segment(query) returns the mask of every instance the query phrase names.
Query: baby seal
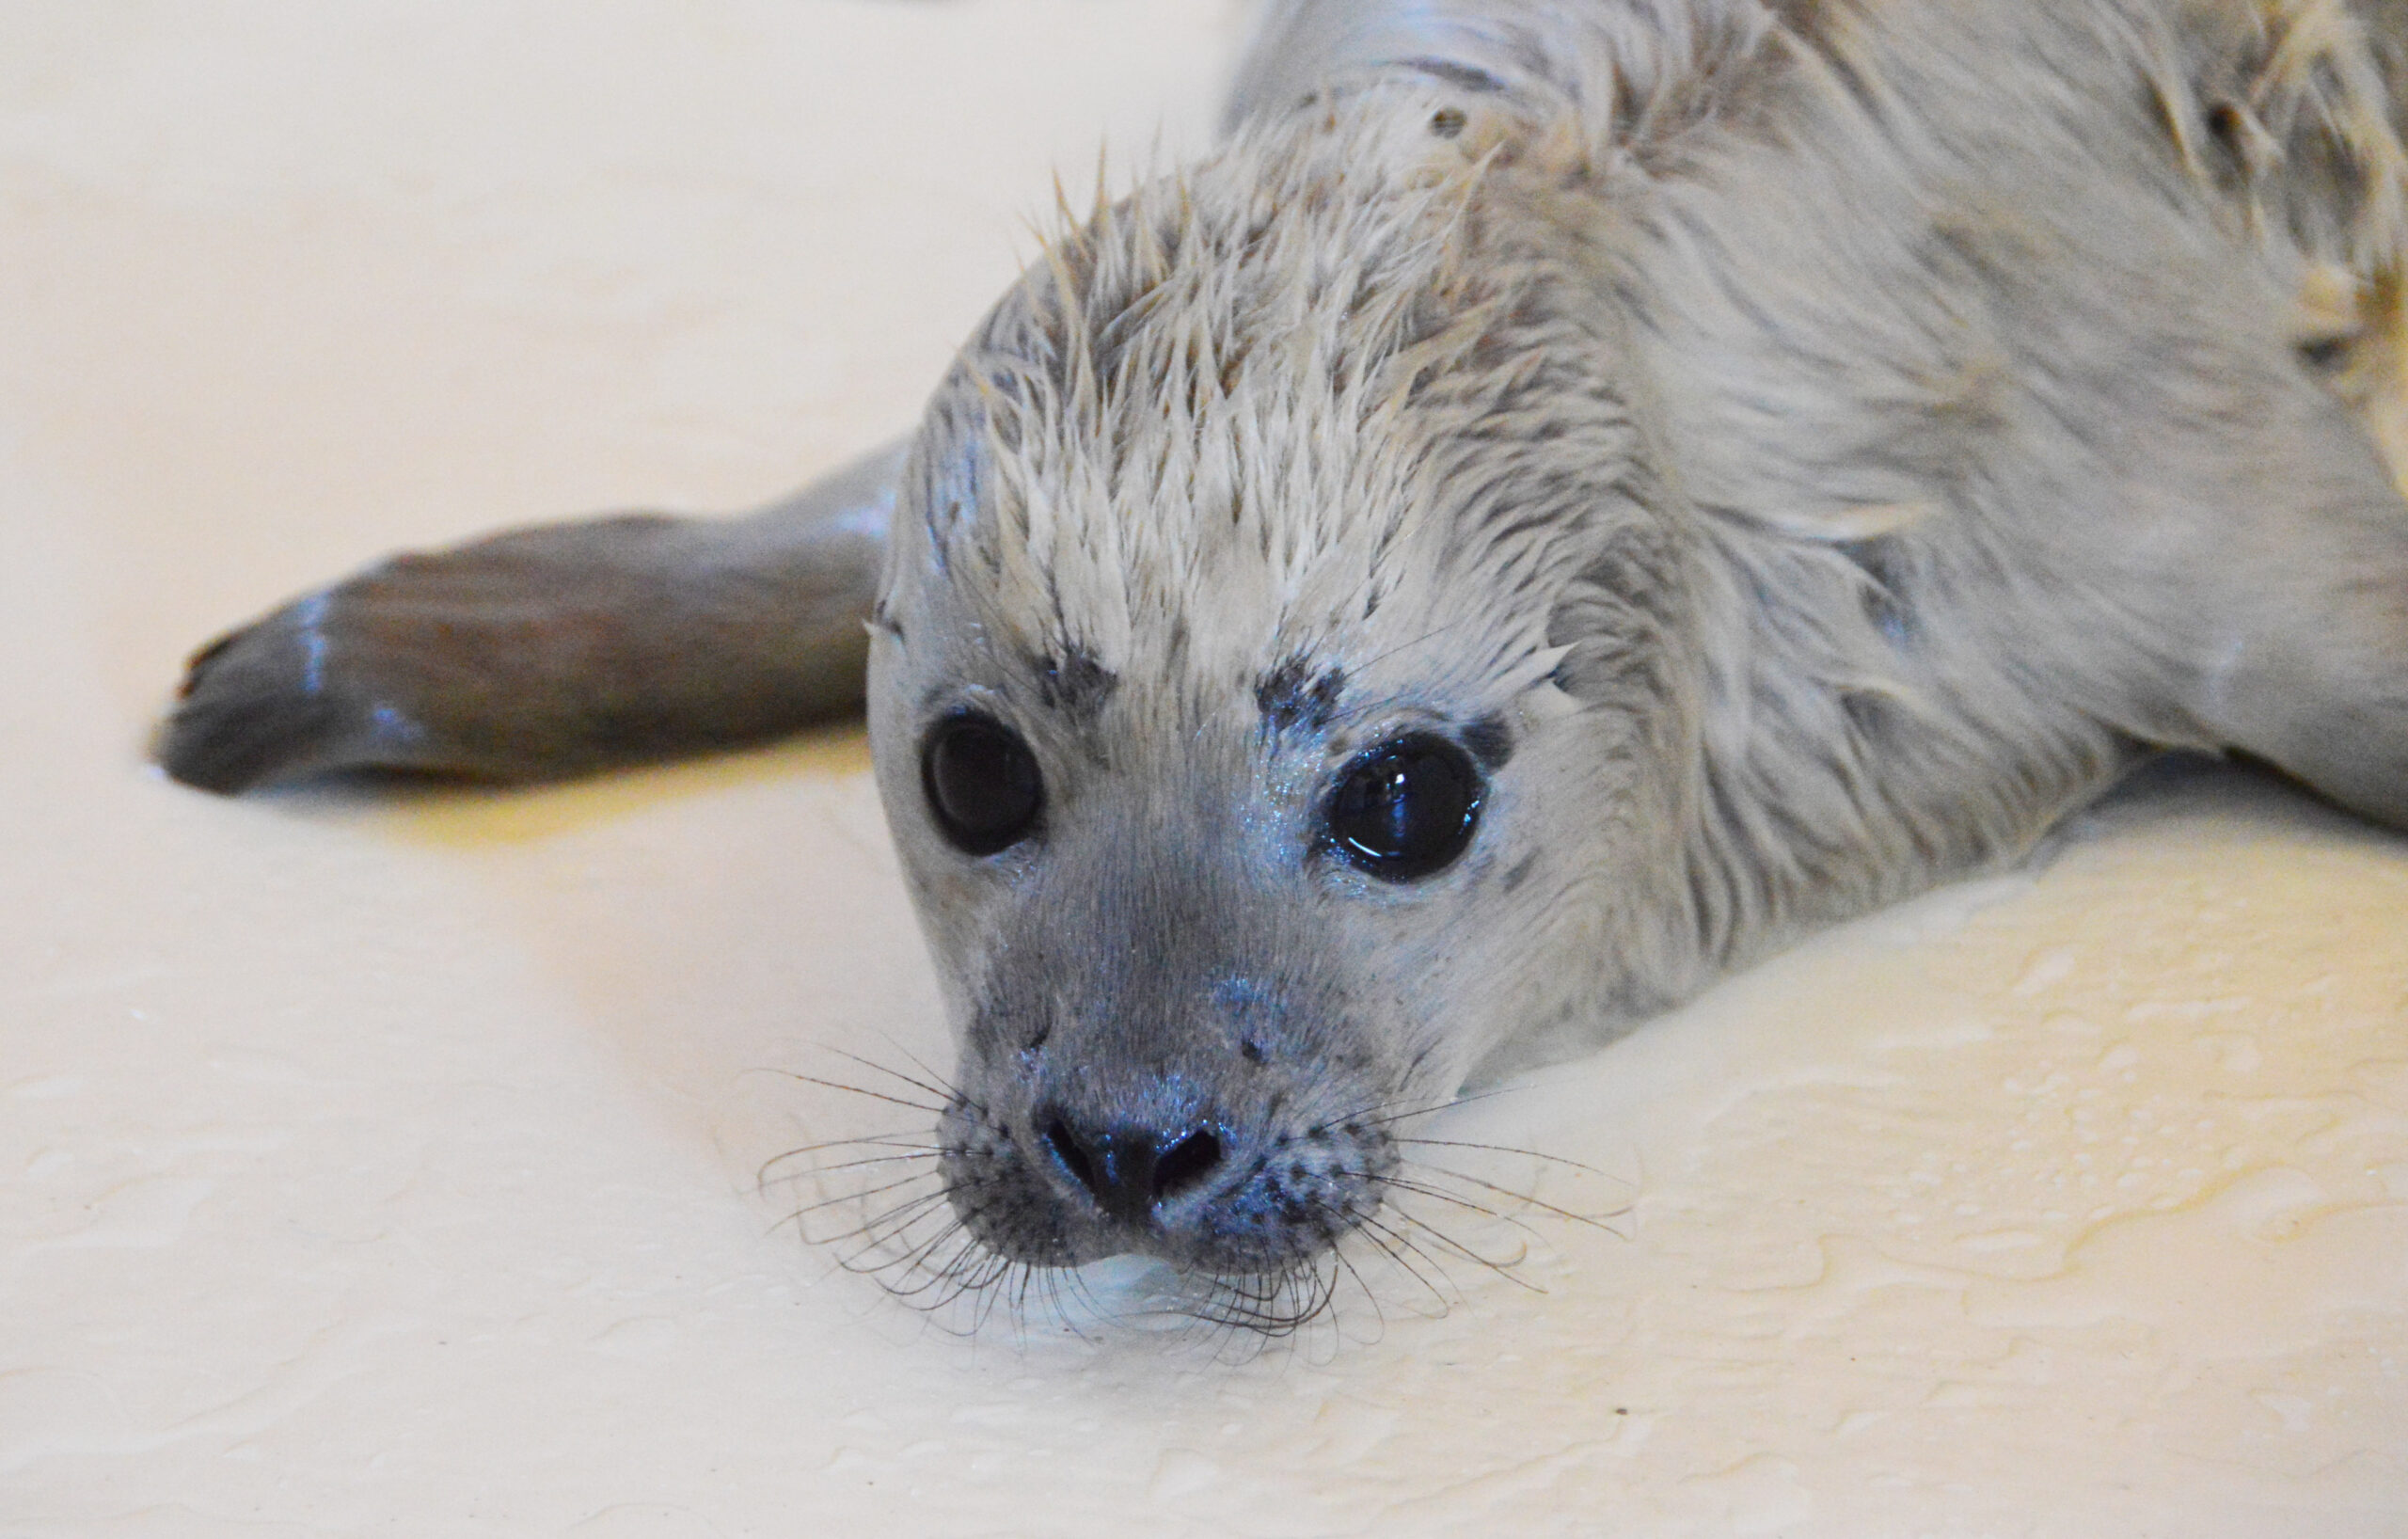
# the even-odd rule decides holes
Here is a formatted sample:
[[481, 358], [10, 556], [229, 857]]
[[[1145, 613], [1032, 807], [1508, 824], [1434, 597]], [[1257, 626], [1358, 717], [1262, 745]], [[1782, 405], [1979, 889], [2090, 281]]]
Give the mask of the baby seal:
[[2245, 752], [2370, 818], [2408, 827], [2408, 510], [2359, 412], [2395, 367], [2408, 234], [2408, 0], [1290, 0], [1263, 20], [1218, 151], [1099, 210], [1057, 239], [968, 341], [908, 448], [746, 521], [624, 519], [535, 531], [380, 567], [302, 600], [199, 654], [162, 745], [171, 773], [215, 791], [362, 764], [523, 777], [771, 733], [857, 699], [863, 656], [877, 777], [960, 1043], [942, 1171], [958, 1222], [998, 1262], [1056, 1267], [1134, 1251], [1219, 1277], [1290, 1277], [1379, 1213], [1398, 1166], [1394, 1118], [1448, 1101], [1481, 1065], [1553, 1030], [1636, 1022], [1803, 932], [2018, 853], [2155, 745]]

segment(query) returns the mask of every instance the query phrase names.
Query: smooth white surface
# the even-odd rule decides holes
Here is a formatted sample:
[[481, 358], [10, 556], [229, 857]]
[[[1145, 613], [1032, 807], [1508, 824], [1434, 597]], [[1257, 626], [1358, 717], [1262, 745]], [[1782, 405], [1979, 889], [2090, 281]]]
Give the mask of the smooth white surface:
[[139, 747], [183, 651], [220, 626], [383, 549], [589, 507], [746, 505], [898, 429], [1018, 260], [1055, 165], [1083, 198], [1101, 130], [1123, 167], [1201, 141], [1237, 18], [1220, 0], [1032, 0], [1023, 4], [19, 4], [0, 16], [0, 1532], [14, 1534], [1721, 1534], [2389, 1535], [2408, 1519], [2408, 842], [2218, 771], [2166, 773], [2077, 825], [2049, 859], [1846, 928], [1433, 1132], [1592, 1162], [1606, 1176], [1454, 1150], [1490, 1179], [1589, 1211], [1627, 1207], [1611, 1232], [1535, 1216], [1535, 1235], [1424, 1209], [1487, 1255], [1527, 1253], [1509, 1279], [1454, 1259], [1445, 1315], [1392, 1271], [1303, 1341], [1231, 1364], [1141, 1329], [943, 1334], [779, 1227], [798, 1195], [751, 1189], [763, 1159], [816, 1136], [915, 1121], [787, 1077], [944, 1049], [856, 736], [536, 794], [206, 800], [144, 769]]

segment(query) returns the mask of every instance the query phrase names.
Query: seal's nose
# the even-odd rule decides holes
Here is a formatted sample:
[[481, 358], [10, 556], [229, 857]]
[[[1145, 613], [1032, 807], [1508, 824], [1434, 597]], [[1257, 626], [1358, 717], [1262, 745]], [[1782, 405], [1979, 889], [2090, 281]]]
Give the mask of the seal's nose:
[[1160, 1205], [1197, 1186], [1220, 1166], [1225, 1154], [1221, 1136], [1210, 1124], [1164, 1134], [1150, 1129], [1125, 1127], [1084, 1128], [1057, 1111], [1041, 1115], [1037, 1120], [1041, 1138], [1059, 1166], [1090, 1195], [1108, 1217], [1130, 1227], [1150, 1228]]

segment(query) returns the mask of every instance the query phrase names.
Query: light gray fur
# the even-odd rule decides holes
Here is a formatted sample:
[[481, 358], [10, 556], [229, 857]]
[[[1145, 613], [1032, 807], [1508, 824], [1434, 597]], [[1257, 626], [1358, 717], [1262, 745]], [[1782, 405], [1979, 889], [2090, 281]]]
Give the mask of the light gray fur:
[[[1383, 1119], [1448, 1099], [1479, 1067], [1566, 1023], [1601, 1035], [1803, 933], [2020, 852], [2154, 744], [2245, 751], [2373, 819], [2408, 827], [2408, 510], [2360, 413], [2397, 383], [2408, 207], [2408, 0], [1290, 0], [1263, 19], [1219, 151], [1068, 228], [966, 345], [904, 463], [869, 658], [871, 734], [889, 816], [963, 1043], [945, 1171], [969, 1232], [999, 1257], [1048, 1265], [1139, 1248], [1205, 1272], [1283, 1274], [1375, 1214], [1396, 1156]], [[1498, 743], [1472, 849], [1426, 882], [1384, 884], [1328, 856], [1315, 830], [1334, 775], [1354, 753], [1410, 729]], [[1046, 777], [1042, 835], [977, 859], [945, 846], [924, 805], [918, 750], [933, 722], [967, 706], [1023, 733]], [[1042, 1148], [1048, 1117], [1096, 1126], [1222, 1130], [1223, 1168], [1136, 1228], [1105, 1218]]]

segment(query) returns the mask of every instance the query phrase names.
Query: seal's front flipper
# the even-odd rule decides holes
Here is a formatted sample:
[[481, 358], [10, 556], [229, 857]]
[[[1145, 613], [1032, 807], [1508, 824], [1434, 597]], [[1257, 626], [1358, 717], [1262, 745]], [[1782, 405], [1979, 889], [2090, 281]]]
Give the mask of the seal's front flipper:
[[903, 450], [897, 445], [865, 457], [769, 509], [728, 520], [627, 515], [508, 532], [440, 553], [397, 556], [279, 610], [198, 652], [155, 748], [159, 761], [178, 781], [222, 794], [349, 769], [388, 769], [514, 781], [557, 778], [618, 764], [761, 740], [858, 709], [863, 694], [867, 614], [874, 600]]

